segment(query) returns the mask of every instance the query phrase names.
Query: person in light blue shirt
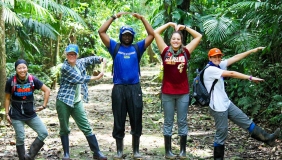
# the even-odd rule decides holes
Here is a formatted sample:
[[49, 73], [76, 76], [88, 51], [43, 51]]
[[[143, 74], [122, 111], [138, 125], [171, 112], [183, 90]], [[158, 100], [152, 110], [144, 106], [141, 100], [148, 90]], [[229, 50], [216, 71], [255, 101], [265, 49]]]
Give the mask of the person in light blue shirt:
[[[114, 86], [112, 90], [112, 108], [114, 119], [114, 128], [112, 134], [116, 141], [117, 151], [117, 155], [113, 158], [118, 159], [122, 159], [123, 153], [123, 139], [125, 135], [125, 122], [127, 114], [128, 113], [130, 121], [132, 138], [132, 143], [133, 153], [134, 159], [141, 159], [142, 157], [139, 153], [139, 145], [140, 137], [142, 133], [142, 111], [143, 107], [142, 94], [139, 77], [140, 71], [139, 64], [140, 58], [144, 52], [146, 48], [150, 45], [154, 38], [154, 30], [144, 17], [135, 13], [131, 13], [121, 12], [114, 15], [103, 24], [98, 31], [101, 39], [104, 44], [113, 58], [113, 80]], [[123, 14], [130, 14], [142, 22], [148, 34], [146, 38], [142, 40], [137, 42], [136, 45], [133, 45], [133, 41], [135, 37], [135, 32], [133, 28], [129, 26], [121, 26], [119, 35], [120, 45], [115, 56], [115, 49], [117, 45], [119, 45], [116, 41], [110, 38], [107, 33], [106, 33], [109, 27], [116, 18], [120, 18]]]
[[[106, 61], [104, 58], [97, 56], [92, 56], [78, 59], [79, 47], [75, 44], [69, 44], [66, 48], [65, 53], [67, 58], [64, 62], [61, 69], [61, 76], [60, 87], [57, 96], [56, 104], [56, 108], [58, 115], [60, 126], [60, 132], [59, 132], [64, 151], [63, 160], [70, 160], [69, 145], [69, 136], [70, 131], [69, 124], [69, 119], [71, 115], [79, 128], [85, 135], [91, 150], [93, 151], [93, 158], [101, 160], [107, 160], [107, 157], [103, 155], [99, 148], [98, 142], [96, 138], [95, 134], [93, 134], [92, 129], [88, 121], [86, 113], [82, 101], [88, 102], [88, 92], [87, 83], [91, 80], [97, 80], [103, 77], [104, 73], [102, 72], [96, 76], [90, 76], [86, 74], [86, 68], [91, 65], [100, 64], [102, 61], [105, 65]], [[83, 95], [83, 97], [80, 96]]]

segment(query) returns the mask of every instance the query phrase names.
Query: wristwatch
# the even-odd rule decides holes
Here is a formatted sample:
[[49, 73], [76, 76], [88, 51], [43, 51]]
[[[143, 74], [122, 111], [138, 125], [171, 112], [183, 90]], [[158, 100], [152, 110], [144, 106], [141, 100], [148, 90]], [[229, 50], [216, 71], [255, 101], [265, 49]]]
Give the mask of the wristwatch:
[[113, 19], [114, 20], [117, 18], [116, 15], [114, 15], [111, 16]]

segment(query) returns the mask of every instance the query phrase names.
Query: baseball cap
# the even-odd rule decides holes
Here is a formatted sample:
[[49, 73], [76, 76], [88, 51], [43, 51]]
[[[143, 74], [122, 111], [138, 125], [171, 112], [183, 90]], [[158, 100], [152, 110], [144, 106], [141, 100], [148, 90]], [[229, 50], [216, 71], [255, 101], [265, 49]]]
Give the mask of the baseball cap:
[[75, 52], [78, 56], [79, 50], [79, 49], [78, 45], [74, 44], [70, 44], [66, 47], [65, 52], [66, 54], [70, 52]]
[[135, 32], [133, 28], [129, 26], [122, 26], [120, 29], [120, 31], [119, 38], [121, 42], [121, 38], [122, 34], [129, 33], [131, 33], [134, 39], [135, 33]]
[[222, 52], [220, 52], [222, 51], [217, 48], [213, 48], [209, 50], [211, 51], [208, 52], [208, 55], [209, 57], [217, 55], [222, 55], [223, 56]]

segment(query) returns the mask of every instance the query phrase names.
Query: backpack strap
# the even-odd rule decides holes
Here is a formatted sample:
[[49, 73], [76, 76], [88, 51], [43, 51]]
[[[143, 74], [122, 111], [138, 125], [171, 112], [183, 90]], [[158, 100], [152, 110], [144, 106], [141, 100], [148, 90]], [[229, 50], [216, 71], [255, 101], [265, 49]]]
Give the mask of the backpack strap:
[[29, 83], [30, 83], [32, 91], [34, 91], [34, 87], [33, 76], [30, 74], [28, 74]]
[[17, 81], [16, 74], [15, 76], [14, 74], [13, 79], [11, 83], [12, 90], [12, 94], [13, 96], [14, 91], [15, 93]]
[[[137, 44], [132, 44], [136, 51], [138, 59], [139, 74], [141, 77], [140, 66], [141, 56], [142, 56], [139, 50], [139, 48]], [[112, 70], [112, 74], [113, 76], [113, 72], [114, 62], [115, 58], [119, 50], [121, 44], [119, 43], [117, 43], [114, 49], [113, 56], [112, 57], [113, 61]]]
[[133, 46], [135, 49], [137, 54], [138, 60], [138, 66], [139, 76], [141, 76], [140, 68], [141, 54], [140, 52], [137, 44], [133, 44]]
[[[17, 83], [17, 78], [15, 74], [13, 77], [13, 79], [11, 84], [12, 90], [12, 96], [14, 92], [15, 92]], [[34, 91], [34, 87], [33, 76], [30, 74], [28, 74], [28, 78], [32, 91]]]
[[[205, 69], [209, 67], [211, 65], [207, 64], [205, 68], [201, 71], [200, 76], [200, 81], [203, 85], [205, 87], [204, 83], [203, 76]], [[209, 93], [209, 96], [211, 96], [211, 92], [213, 91], [214, 87], [218, 80], [219, 79], [215, 79], [212, 84], [212, 86]]]

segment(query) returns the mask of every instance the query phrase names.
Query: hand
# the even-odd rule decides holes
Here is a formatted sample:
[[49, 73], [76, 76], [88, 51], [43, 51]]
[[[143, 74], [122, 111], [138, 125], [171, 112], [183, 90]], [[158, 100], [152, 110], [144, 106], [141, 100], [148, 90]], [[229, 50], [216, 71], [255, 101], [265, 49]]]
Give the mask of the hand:
[[260, 78], [254, 77], [252, 77], [251, 80], [252, 81], [256, 83], [263, 81], [265, 80]]
[[6, 113], [6, 118], [9, 124], [6, 126], [10, 126], [12, 123], [9, 115], [7, 114]]
[[142, 15], [136, 13], [132, 13], [132, 16], [136, 17], [136, 18], [141, 20], [143, 17]]
[[254, 49], [253, 48], [253, 52], [257, 52], [261, 50], [264, 50], [266, 48], [264, 47], [258, 47]]
[[35, 113], [36, 112], [37, 112], [41, 111], [45, 109], [45, 107], [41, 106], [40, 107], [36, 107]]
[[175, 30], [176, 32], [177, 30], [177, 24], [173, 22], [169, 22], [168, 25], [174, 28]]
[[178, 26], [177, 24], [176, 31], [181, 30], [183, 30], [187, 27], [184, 25], [179, 24]]
[[116, 14], [116, 17], [119, 18], [123, 15], [126, 14], [130, 14], [130, 12], [120, 12]]

